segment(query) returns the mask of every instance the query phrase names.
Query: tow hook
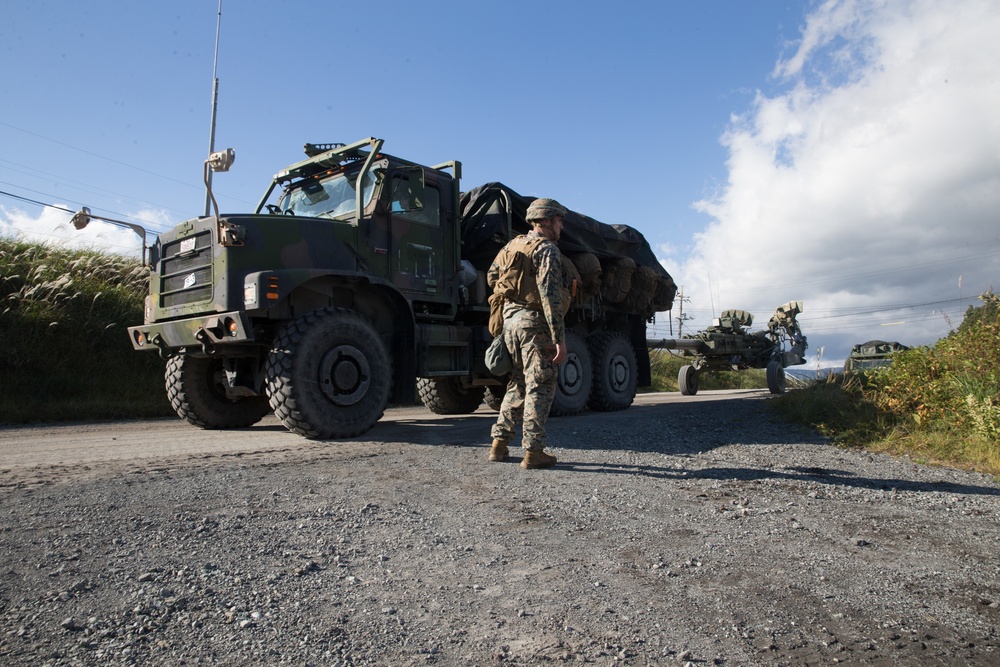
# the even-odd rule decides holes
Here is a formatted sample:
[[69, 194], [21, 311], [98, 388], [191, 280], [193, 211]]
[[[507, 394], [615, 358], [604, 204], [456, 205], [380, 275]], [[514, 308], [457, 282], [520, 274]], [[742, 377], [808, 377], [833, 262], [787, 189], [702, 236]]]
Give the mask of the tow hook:
[[149, 342], [157, 347], [159, 355], [162, 359], [167, 360], [177, 355], [177, 352], [170, 349], [166, 342], [161, 335], [158, 333], [149, 338]]
[[195, 337], [201, 344], [203, 353], [208, 356], [214, 356], [216, 353], [216, 348], [210, 337], [210, 335], [202, 328], [195, 333]]

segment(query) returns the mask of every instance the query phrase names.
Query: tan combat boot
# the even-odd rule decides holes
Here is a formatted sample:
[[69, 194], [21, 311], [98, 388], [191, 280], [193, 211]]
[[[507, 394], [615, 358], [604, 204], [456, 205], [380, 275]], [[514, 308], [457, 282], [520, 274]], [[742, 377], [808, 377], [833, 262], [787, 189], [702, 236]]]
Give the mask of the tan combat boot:
[[500, 439], [494, 439], [491, 448], [489, 455], [488, 460], [492, 462], [501, 462], [506, 461], [508, 454], [507, 442]]
[[557, 460], [555, 456], [547, 454], [541, 450], [526, 450], [523, 458], [520, 467], [524, 469], [531, 469], [544, 468], [554, 466]]

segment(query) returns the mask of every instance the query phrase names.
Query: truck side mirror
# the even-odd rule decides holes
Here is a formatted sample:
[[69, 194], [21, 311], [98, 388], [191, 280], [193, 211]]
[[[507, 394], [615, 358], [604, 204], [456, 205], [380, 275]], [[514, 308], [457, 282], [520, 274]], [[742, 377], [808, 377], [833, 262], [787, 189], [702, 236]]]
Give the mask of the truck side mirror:
[[225, 150], [211, 153], [207, 161], [209, 168], [214, 172], [225, 172], [229, 170], [235, 159], [235, 152], [231, 147]]

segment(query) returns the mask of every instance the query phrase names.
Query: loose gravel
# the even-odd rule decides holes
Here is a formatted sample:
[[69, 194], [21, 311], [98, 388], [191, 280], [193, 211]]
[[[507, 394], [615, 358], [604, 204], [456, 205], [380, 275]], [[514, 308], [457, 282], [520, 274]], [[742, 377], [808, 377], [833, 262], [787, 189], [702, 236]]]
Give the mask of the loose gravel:
[[[554, 470], [523, 471], [518, 450], [507, 464], [486, 463], [489, 412], [413, 430], [406, 442], [382, 435], [381, 425], [362, 438], [235, 457], [172, 457], [141, 465], [108, 463], [28, 483], [0, 474], [0, 665], [830, 665], [1000, 665], [1000, 482], [987, 476], [838, 448], [811, 433], [782, 424], [766, 410], [768, 399], [753, 392], [715, 401], [636, 406], [622, 413], [594, 413], [550, 420], [550, 451], [560, 458]], [[252, 428], [225, 437], [255, 437]]]

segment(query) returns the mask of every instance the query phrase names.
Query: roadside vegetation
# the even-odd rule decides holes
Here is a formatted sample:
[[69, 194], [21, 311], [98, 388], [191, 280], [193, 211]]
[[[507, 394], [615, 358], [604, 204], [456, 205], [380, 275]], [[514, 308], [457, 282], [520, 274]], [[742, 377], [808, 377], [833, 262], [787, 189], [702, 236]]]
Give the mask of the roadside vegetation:
[[1000, 297], [991, 292], [981, 296], [984, 305], [969, 308], [961, 325], [933, 346], [913, 349], [894, 355], [892, 366], [862, 372], [833, 376], [804, 390], [787, 393], [773, 403], [777, 412], [786, 418], [814, 427], [842, 445], [907, 456], [919, 462], [938, 463], [1000, 475]]
[[137, 260], [111, 254], [72, 250], [0, 237], [0, 424], [13, 424], [54, 421], [136, 418], [173, 415], [163, 388], [163, 362], [156, 354], [135, 352], [127, 337], [126, 327], [142, 321], [142, 309], [148, 283], [148, 270]]
[[[650, 353], [651, 387], [648, 391], [659, 392], [679, 392], [678, 375], [681, 367], [690, 364], [693, 359], [674, 354], [666, 350], [652, 349]], [[760, 369], [752, 369], [743, 371], [708, 371], [700, 373], [698, 380], [699, 390], [742, 389], [755, 389], [767, 387], [765, 370]]]
[[[0, 238], [0, 424], [141, 418], [174, 416], [163, 386], [163, 361], [155, 353], [133, 351], [125, 327], [142, 321], [142, 308], [148, 285], [148, 271], [138, 260], [111, 254], [73, 250]], [[969, 309], [960, 327], [931, 347], [917, 348], [896, 355], [890, 367], [829, 378], [776, 398], [771, 404], [784, 418], [815, 428], [840, 445], [912, 457], [915, 461], [945, 464], [1000, 475], [1000, 296], [987, 292], [981, 306]], [[651, 350], [652, 391], [678, 391], [677, 374], [688, 361], [665, 350]], [[698, 382], [702, 390], [767, 387], [763, 370], [704, 373]]]

